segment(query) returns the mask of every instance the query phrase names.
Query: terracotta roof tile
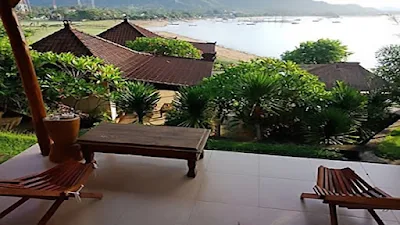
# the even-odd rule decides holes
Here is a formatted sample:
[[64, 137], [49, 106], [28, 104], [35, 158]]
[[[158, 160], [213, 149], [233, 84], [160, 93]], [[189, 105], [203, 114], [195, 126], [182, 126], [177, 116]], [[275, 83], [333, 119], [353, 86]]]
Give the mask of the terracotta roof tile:
[[319, 77], [319, 80], [325, 83], [328, 89], [335, 87], [336, 81], [342, 81], [346, 83], [352, 87], [357, 89], [361, 91], [369, 91], [381, 87], [385, 84], [384, 81], [377, 77], [372, 73], [363, 67], [359, 63], [351, 62], [341, 62], [343, 63], [323, 64], [315, 64], [301, 65], [302, 68], [315, 75]]
[[200, 60], [195, 60], [191, 59], [170, 57], [160, 56], [155, 56], [143, 66], [138, 68], [132, 68], [133, 70], [126, 72], [135, 78], [134, 79], [146, 81], [151, 81], [155, 83], [169, 84], [171, 85], [177, 83], [186, 86], [194, 85], [201, 81], [205, 77], [211, 76], [212, 71], [213, 67], [213, 63], [208, 61]]
[[[125, 19], [123, 22], [99, 34], [98, 36], [111, 41], [117, 43], [121, 45], [125, 45], [127, 41], [134, 40], [139, 37], [163, 37], [142, 27], [131, 23]], [[215, 47], [216, 43], [206, 42], [189, 42], [192, 44], [198, 49], [204, 53], [215, 53], [216, 51]]]
[[158, 56], [154, 56], [150, 54], [137, 52], [120, 45], [104, 39], [100, 37], [93, 36], [71, 28], [70, 29], [69, 25], [61, 30], [33, 44], [32, 48], [38, 51], [43, 52], [51, 51], [59, 53], [66, 52], [70, 52], [78, 56], [86, 55], [98, 57], [109, 63], [119, 67], [123, 73], [124, 77], [134, 80], [139, 80], [159, 84], [164, 84], [172, 86], [179, 86], [194, 85], [198, 83], [204, 78], [212, 75], [213, 62], [207, 61], [174, 57]]

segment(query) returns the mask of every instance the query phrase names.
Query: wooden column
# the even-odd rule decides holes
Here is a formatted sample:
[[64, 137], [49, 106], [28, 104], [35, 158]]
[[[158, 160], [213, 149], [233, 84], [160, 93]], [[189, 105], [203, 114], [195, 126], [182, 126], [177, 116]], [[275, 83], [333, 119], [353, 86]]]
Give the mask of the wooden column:
[[50, 147], [51, 142], [43, 123], [43, 118], [46, 117], [46, 113], [41, 91], [36, 75], [30, 55], [28, 45], [20, 28], [17, 17], [13, 9], [18, 2], [18, 0], [0, 0], [0, 15], [8, 35], [22, 81], [25, 92], [29, 102], [30, 110], [32, 115], [33, 123], [35, 129], [42, 155], [46, 156], [49, 155]]

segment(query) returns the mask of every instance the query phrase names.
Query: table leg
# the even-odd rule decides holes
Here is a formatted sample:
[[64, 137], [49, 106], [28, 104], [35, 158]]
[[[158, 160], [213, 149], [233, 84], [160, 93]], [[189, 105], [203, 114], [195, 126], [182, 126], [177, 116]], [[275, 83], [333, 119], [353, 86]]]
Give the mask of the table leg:
[[85, 160], [85, 163], [89, 163], [93, 162], [94, 158], [94, 152], [90, 151], [89, 149], [84, 146], [81, 146], [82, 153]]
[[204, 157], [204, 153], [205, 155], [204, 151], [204, 149], [200, 155], [200, 159], [203, 159]]
[[187, 176], [191, 178], [195, 178], [196, 176], [196, 161], [195, 159], [193, 160], [188, 160], [188, 164], [189, 170], [187, 174]]

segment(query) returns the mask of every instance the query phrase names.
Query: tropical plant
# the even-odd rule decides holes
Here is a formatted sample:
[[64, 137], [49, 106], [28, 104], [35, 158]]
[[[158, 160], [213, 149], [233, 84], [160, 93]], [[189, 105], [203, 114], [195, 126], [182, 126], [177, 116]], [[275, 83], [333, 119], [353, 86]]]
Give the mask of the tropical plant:
[[360, 138], [359, 133], [363, 123], [367, 121], [367, 110], [368, 98], [355, 89], [350, 87], [344, 83], [338, 81], [335, 86], [331, 91], [328, 105], [320, 110], [309, 115], [305, 121], [305, 136], [307, 141], [312, 143], [335, 144], [352, 144], [357, 142]]
[[391, 114], [389, 108], [392, 104], [390, 100], [390, 96], [385, 91], [381, 90], [373, 90], [368, 94], [367, 115], [367, 120], [363, 122], [360, 131], [361, 141], [362, 143], [367, 141], [378, 132], [379, 132], [389, 125], [387, 124], [392, 122], [395, 115]]
[[381, 49], [376, 53], [379, 66], [376, 71], [377, 75], [383, 79], [388, 83], [388, 91], [390, 95], [392, 100], [400, 104], [400, 45], [391, 45], [385, 47]]
[[[82, 57], [78, 57], [68, 53], [57, 54], [49, 52], [45, 53], [39, 53], [35, 51], [31, 51], [32, 58], [43, 94], [46, 105], [51, 108], [57, 105], [57, 103], [67, 98], [73, 99], [77, 103], [81, 100], [93, 96], [97, 97], [99, 101], [95, 109], [109, 99], [113, 92], [117, 91], [123, 86], [124, 81], [118, 68], [110, 65], [106, 65], [101, 59], [87, 56]], [[3, 108], [9, 108], [19, 112], [28, 113], [28, 107], [26, 99], [14, 60], [8, 40], [0, 39], [0, 103]]]
[[158, 55], [172, 56], [179, 57], [199, 59], [201, 58], [201, 51], [196, 48], [189, 42], [175, 39], [158, 38], [154, 38], [140, 37], [133, 41], [127, 41], [126, 45], [127, 47], [140, 52], [146, 52]]
[[299, 47], [292, 51], [288, 51], [284, 52], [281, 56], [283, 60], [287, 61], [291, 61], [295, 62], [299, 64], [322, 64], [340, 62], [346, 60], [346, 58], [352, 54], [352, 53], [348, 51], [348, 47], [342, 44], [339, 40], [324, 39], [320, 39], [316, 41], [309, 41], [301, 43]]
[[[265, 111], [262, 122], [263, 131], [266, 132], [264, 136], [268, 136], [277, 132], [286, 137], [293, 135], [301, 130], [301, 122], [305, 114], [308, 114], [320, 108], [326, 104], [326, 99], [328, 94], [323, 83], [319, 81], [317, 77], [308, 73], [293, 62], [287, 62], [276, 59], [268, 58], [261, 58], [246, 62], [242, 62], [232, 67], [227, 68], [220, 76], [225, 78], [226, 82], [219, 86], [223, 89], [228, 86], [233, 85], [235, 90], [231, 92], [234, 96], [234, 112], [236, 119], [231, 122], [231, 128], [241, 124], [254, 124], [248, 122], [253, 106], [244, 104], [246, 98], [252, 96], [239, 96], [244, 94], [242, 85], [246, 85], [250, 84], [246, 79], [275, 79], [274, 84], [275, 92], [270, 94], [275, 98], [271, 99], [259, 96], [263, 100], [270, 100], [274, 102], [279, 102], [279, 113], [269, 113], [268, 108]], [[259, 95], [255, 91], [254, 95]]]
[[125, 89], [121, 90], [121, 93], [115, 98], [117, 106], [127, 113], [135, 113], [138, 118], [138, 123], [143, 124], [144, 118], [147, 114], [152, 113], [157, 103], [160, 99], [160, 94], [152, 85], [140, 82], [132, 81], [134, 82], [127, 82]]
[[203, 86], [194, 86], [190, 87], [186, 87], [181, 89], [177, 95], [173, 102], [174, 109], [168, 112], [166, 116], [166, 125], [199, 128], [210, 128], [212, 115], [210, 109], [210, 98], [209, 91]]
[[350, 116], [345, 110], [338, 108], [333, 107], [329, 107], [324, 109], [320, 112], [312, 114], [307, 122], [304, 133], [307, 142], [311, 143], [335, 145], [339, 145], [345, 143], [352, 144], [356, 143], [357, 139], [360, 137], [356, 135], [357, 128], [354, 124], [354, 122]]
[[368, 96], [362, 95], [359, 91], [340, 81], [337, 81], [335, 87], [331, 90], [332, 98], [330, 106], [341, 109], [348, 113], [354, 120], [354, 125], [361, 126], [362, 122], [366, 121], [367, 117], [367, 112]]
[[253, 125], [256, 133], [257, 140], [262, 140], [262, 129], [261, 125], [263, 120], [267, 119], [271, 115], [279, 115], [279, 112], [282, 111], [282, 102], [279, 97], [280, 87], [278, 81], [279, 77], [275, 74], [267, 74], [264, 72], [260, 72], [256, 73], [252, 73], [246, 74], [240, 77], [238, 88], [236, 90], [238, 97], [239, 104], [236, 110], [241, 112], [235, 114], [245, 116], [241, 118], [247, 123]]
[[205, 79], [202, 84], [209, 92], [211, 100], [211, 109], [213, 109], [213, 120], [215, 127], [215, 136], [221, 136], [221, 125], [223, 125], [227, 118], [229, 113], [233, 110], [236, 96], [235, 90], [238, 76], [234, 75], [236, 74], [220, 73]]

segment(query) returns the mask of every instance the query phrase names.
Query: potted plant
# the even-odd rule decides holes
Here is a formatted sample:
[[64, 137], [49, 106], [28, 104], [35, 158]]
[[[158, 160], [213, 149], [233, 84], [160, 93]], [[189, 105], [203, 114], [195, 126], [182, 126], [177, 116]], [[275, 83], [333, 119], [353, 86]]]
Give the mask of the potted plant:
[[80, 118], [79, 114], [74, 111], [73, 108], [63, 105], [59, 105], [57, 112], [50, 115], [43, 120], [47, 131], [49, 135], [53, 142], [51, 148], [49, 156], [50, 161], [57, 163], [61, 163], [72, 159], [77, 161], [82, 160], [82, 156], [79, 145], [76, 142], [79, 134], [80, 124]]

